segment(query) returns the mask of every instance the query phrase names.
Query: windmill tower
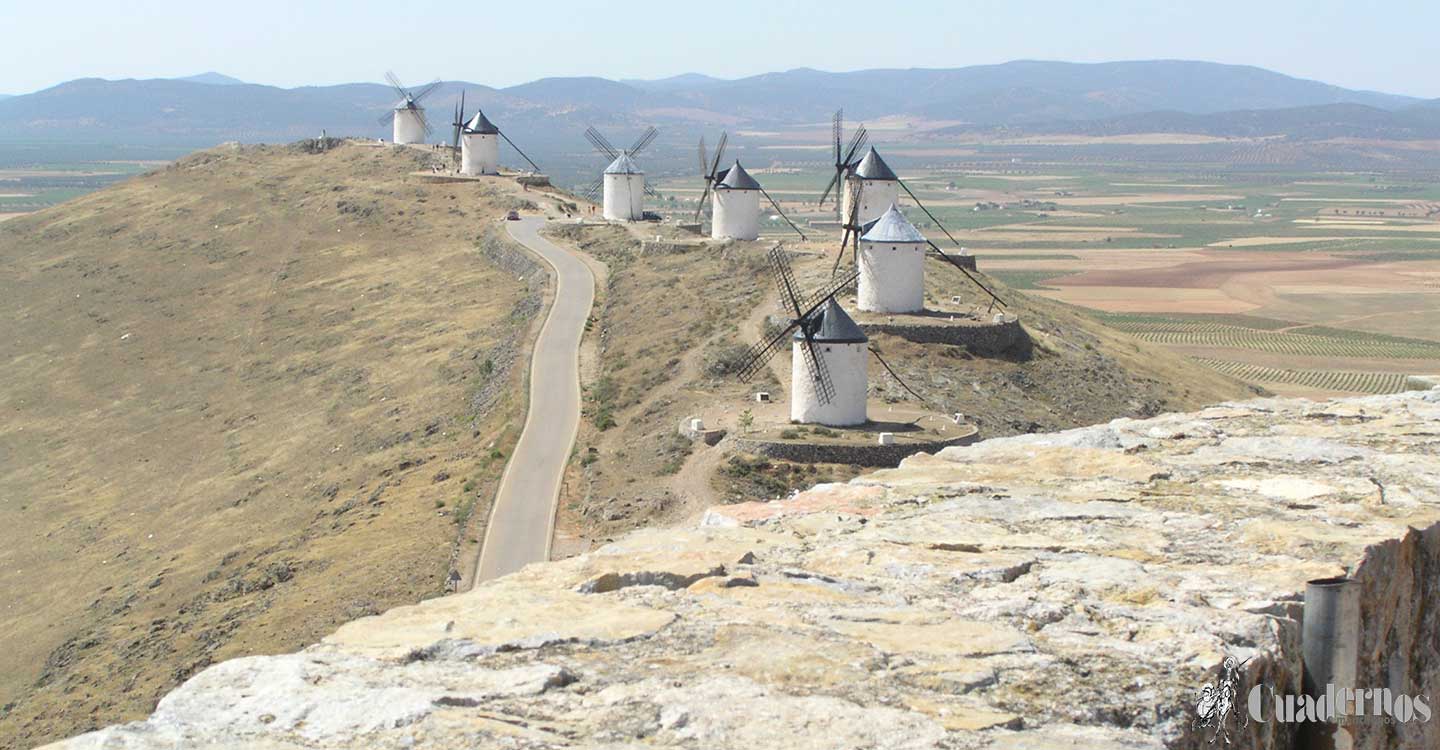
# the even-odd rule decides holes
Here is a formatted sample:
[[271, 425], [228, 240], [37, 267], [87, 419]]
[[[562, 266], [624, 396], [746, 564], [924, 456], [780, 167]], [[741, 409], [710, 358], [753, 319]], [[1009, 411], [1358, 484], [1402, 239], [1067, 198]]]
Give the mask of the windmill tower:
[[712, 227], [711, 236], [715, 239], [755, 240], [759, 237], [760, 185], [740, 164], [738, 159], [732, 167], [724, 171], [723, 175], [717, 174], [718, 180], [714, 186]]
[[615, 221], [641, 221], [644, 217], [643, 202], [645, 195], [654, 195], [654, 191], [645, 182], [644, 174], [634, 158], [652, 142], [659, 132], [652, 126], [629, 148], [623, 151], [616, 150], [594, 127], [586, 129], [586, 137], [600, 154], [611, 160], [599, 180], [591, 185], [586, 194], [592, 201], [603, 190], [602, 214], [605, 219]]
[[643, 200], [646, 186], [643, 172], [628, 153], [620, 153], [604, 171], [602, 210], [603, 217], [608, 220], [619, 221], [639, 221], [643, 219]]
[[[792, 337], [792, 370], [791, 421], [838, 427], [859, 425], [867, 422], [866, 401], [868, 386], [868, 338], [854, 321], [831, 296], [826, 299], [823, 306], [804, 320]], [[828, 373], [828, 388], [810, 375], [817, 361], [821, 370]]]
[[784, 305], [793, 316], [787, 325], [768, 338], [750, 347], [739, 370], [740, 380], [747, 382], [766, 368], [766, 364], [789, 338], [792, 352], [792, 420], [838, 427], [862, 424], [866, 421], [867, 363], [868, 338], [835, 301], [834, 296], [855, 281], [856, 274], [852, 273], [832, 281], [827, 287], [803, 302], [786, 253], [778, 247], [773, 247], [767, 256]]
[[[867, 223], [879, 218], [889, 207], [899, 203], [900, 182], [898, 177], [872, 146], [846, 179], [857, 187], [853, 190], [847, 190], [844, 194], [847, 201], [858, 200], [858, 207], [854, 214], [860, 223]], [[841, 212], [850, 214], [848, 207]]]
[[498, 174], [499, 164], [499, 129], [478, 109], [476, 113], [463, 127], [461, 137], [461, 175], [491, 175]]
[[858, 255], [859, 261], [858, 306], [861, 311], [884, 313], [910, 313], [923, 311], [924, 305], [924, 264], [929, 242], [893, 203], [880, 218], [869, 224], [859, 239]]
[[432, 129], [420, 104], [422, 100], [437, 89], [442, 84], [438, 80], [415, 92], [408, 90], [399, 80], [393, 72], [387, 72], [386, 76], [387, 80], [400, 98], [391, 113], [381, 118], [382, 124], [387, 118], [392, 120], [393, 143], [400, 145], [418, 143], [423, 143]]
[[737, 159], [729, 169], [719, 169], [729, 135], [723, 132], [712, 160], [708, 155], [703, 135], [699, 144], [700, 167], [705, 186], [696, 211], [695, 221], [700, 221], [707, 197], [711, 200], [712, 216], [712, 239], [758, 240], [760, 221], [760, 199], [762, 195], [768, 200], [778, 215], [804, 240], [806, 235], [784, 214], [779, 205], [743, 167]]
[[538, 173], [540, 168], [491, 121], [479, 110], [467, 121], [465, 117], [465, 94], [463, 90], [455, 111], [451, 148], [458, 152], [460, 163], [459, 172], [464, 175], [494, 175], [499, 173], [499, 139], [503, 139]]

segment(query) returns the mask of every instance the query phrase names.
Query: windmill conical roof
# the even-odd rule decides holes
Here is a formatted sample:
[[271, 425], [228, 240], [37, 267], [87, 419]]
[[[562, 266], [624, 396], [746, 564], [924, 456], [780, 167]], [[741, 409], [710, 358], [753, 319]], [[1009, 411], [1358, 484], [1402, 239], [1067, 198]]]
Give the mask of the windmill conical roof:
[[401, 100], [392, 108], [398, 111], [409, 109], [419, 110], [423, 108], [411, 98], [408, 97]]
[[744, 190], [760, 190], [760, 185], [741, 165], [737, 159], [733, 166], [719, 175], [719, 182], [715, 188], [719, 189]]
[[498, 134], [498, 129], [482, 112], [477, 110], [476, 114], [465, 124], [464, 128], [466, 133], [477, 134]]
[[644, 174], [643, 172], [628, 153], [622, 152], [604, 171], [605, 174]]
[[898, 181], [898, 177], [880, 156], [872, 145], [855, 170], [855, 174], [862, 179], [871, 180], [879, 180]]
[[923, 235], [903, 214], [894, 203], [883, 214], [863, 227], [864, 232], [860, 238], [863, 241], [879, 243], [923, 243], [927, 241]]
[[808, 330], [816, 343], [867, 343], [868, 338], [863, 331], [831, 296], [820, 309], [810, 315], [802, 324], [803, 330], [797, 329], [794, 335], [795, 340], [805, 340], [804, 332]]

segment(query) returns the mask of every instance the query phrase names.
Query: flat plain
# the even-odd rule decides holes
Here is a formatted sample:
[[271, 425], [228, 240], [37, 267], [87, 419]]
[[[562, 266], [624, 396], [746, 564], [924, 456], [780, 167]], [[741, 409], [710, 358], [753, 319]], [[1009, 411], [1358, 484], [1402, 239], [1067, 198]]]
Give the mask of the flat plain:
[[[1315, 396], [1395, 391], [1408, 387], [1406, 376], [1440, 373], [1440, 175], [1421, 169], [1365, 170], [1227, 162], [1187, 164], [1082, 159], [1078, 143], [1069, 151], [1051, 150], [1046, 161], [984, 159], [984, 153], [915, 142], [876, 145], [954, 238], [954, 244], [915, 207], [907, 215], [942, 247], [962, 246], [979, 257], [982, 270], [1012, 287], [1086, 311], [1100, 321], [1279, 394]], [[803, 224], [836, 219], [830, 203], [822, 210], [815, 201], [830, 173], [813, 159], [786, 161], [778, 154], [752, 168], [790, 216]], [[665, 182], [661, 193], [678, 195], [676, 214], [698, 197], [698, 180]], [[838, 242], [832, 228], [806, 229], [822, 241]], [[771, 220], [768, 236], [785, 240], [784, 226]]]

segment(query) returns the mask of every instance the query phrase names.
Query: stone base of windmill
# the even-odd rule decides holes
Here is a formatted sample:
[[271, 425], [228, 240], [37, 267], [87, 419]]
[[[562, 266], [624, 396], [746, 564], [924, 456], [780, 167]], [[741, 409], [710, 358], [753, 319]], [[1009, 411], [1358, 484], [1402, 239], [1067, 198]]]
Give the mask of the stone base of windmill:
[[892, 314], [857, 312], [852, 316], [867, 336], [886, 334], [923, 344], [945, 344], [966, 347], [976, 354], [994, 355], [1028, 348], [1029, 338], [1016, 316], [980, 307], [966, 307], [960, 302], [916, 313]]
[[774, 426], [733, 437], [732, 444], [736, 451], [800, 463], [825, 463], [855, 465], [866, 467], [894, 467], [907, 457], [920, 453], [933, 453], [947, 447], [968, 445], [980, 440], [977, 426], [962, 422], [957, 424], [953, 418], [939, 415], [924, 415], [917, 418], [908, 413], [886, 412], [882, 409], [872, 411], [872, 420], [864, 425], [842, 428], [800, 424]]
[[688, 418], [679, 425], [679, 433], [695, 441], [715, 445], [717, 436], [725, 438], [719, 448], [800, 463], [828, 463], [876, 467], [893, 467], [906, 457], [922, 452], [931, 453], [954, 445], [967, 445], [979, 440], [979, 428], [953, 415], [940, 415], [922, 409], [888, 404], [873, 398], [867, 406], [870, 421], [862, 425], [842, 428], [788, 422], [789, 404], [784, 402], [784, 394], [771, 392], [764, 400], [752, 400], [743, 405], [727, 405]]

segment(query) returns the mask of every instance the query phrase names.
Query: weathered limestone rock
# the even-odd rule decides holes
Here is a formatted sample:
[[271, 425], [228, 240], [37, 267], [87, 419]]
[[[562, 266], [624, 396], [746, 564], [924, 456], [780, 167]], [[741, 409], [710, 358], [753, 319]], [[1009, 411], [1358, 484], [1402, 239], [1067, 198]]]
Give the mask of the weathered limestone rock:
[[[910, 459], [899, 467], [777, 501], [712, 508], [694, 530], [645, 530], [583, 557], [529, 568], [470, 592], [358, 620], [299, 654], [239, 659], [207, 669], [165, 698], [147, 721], [97, 731], [62, 744], [68, 748], [455, 748], [971, 748], [1047, 750], [1216, 746], [1194, 725], [1193, 700], [1227, 654], [1244, 659], [1246, 680], [1293, 692], [1299, 686], [1301, 597], [1306, 580], [1349, 573], [1363, 586], [1360, 685], [1436, 696], [1440, 680], [1440, 391], [1326, 402], [1263, 400], [1063, 432], [999, 439]], [[1439, 717], [1426, 724], [1377, 724], [1361, 732], [1360, 748], [1440, 747]], [[1289, 748], [1290, 727], [1253, 722], [1232, 732], [1233, 747]]]

